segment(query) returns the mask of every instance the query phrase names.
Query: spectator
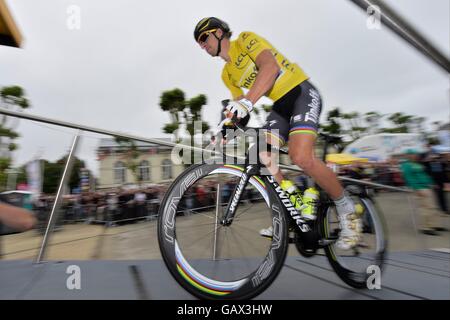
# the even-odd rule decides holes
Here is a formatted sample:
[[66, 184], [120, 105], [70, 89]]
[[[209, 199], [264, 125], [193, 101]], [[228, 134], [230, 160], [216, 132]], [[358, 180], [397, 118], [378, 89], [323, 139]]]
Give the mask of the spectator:
[[362, 180], [366, 178], [362, 166], [358, 165], [354, 165], [349, 167], [348, 176], [353, 179], [358, 180]]
[[444, 213], [448, 213], [448, 207], [446, 202], [446, 198], [444, 188], [445, 184], [449, 182], [446, 173], [446, 164], [443, 159], [439, 154], [433, 153], [427, 153], [422, 161], [426, 169], [427, 173], [431, 176], [434, 181], [436, 186], [434, 189], [435, 195], [439, 204], [440, 208]]
[[196, 196], [199, 206], [201, 207], [205, 206], [206, 198], [206, 192], [203, 185], [199, 184], [196, 189]]
[[222, 197], [221, 202], [222, 203], [226, 203], [228, 202], [231, 195], [232, 187], [230, 182], [226, 182], [223, 186], [221, 192]]
[[118, 213], [118, 199], [115, 193], [110, 193], [107, 199], [107, 226], [113, 226], [114, 224], [114, 220], [116, 220], [116, 217]]
[[135, 193], [134, 198], [135, 205], [137, 217], [143, 217], [147, 215], [146, 210], [146, 203], [147, 197], [145, 193], [140, 190]]
[[426, 172], [424, 167], [418, 162], [418, 152], [413, 149], [408, 149], [406, 152], [405, 159], [401, 161], [400, 167], [403, 174], [404, 181], [408, 187], [415, 191], [418, 201], [420, 214], [422, 218], [420, 231], [425, 234], [430, 235], [437, 235], [436, 231], [440, 231], [445, 230], [438, 225], [439, 212], [437, 209], [431, 189], [433, 186], [433, 182]]

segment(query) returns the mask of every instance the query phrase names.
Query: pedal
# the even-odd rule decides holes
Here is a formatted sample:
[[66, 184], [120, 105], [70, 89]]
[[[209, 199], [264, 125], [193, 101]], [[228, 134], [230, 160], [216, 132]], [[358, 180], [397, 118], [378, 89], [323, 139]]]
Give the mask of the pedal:
[[320, 239], [318, 242], [320, 246], [327, 246], [336, 242], [337, 241], [337, 237], [336, 239]]

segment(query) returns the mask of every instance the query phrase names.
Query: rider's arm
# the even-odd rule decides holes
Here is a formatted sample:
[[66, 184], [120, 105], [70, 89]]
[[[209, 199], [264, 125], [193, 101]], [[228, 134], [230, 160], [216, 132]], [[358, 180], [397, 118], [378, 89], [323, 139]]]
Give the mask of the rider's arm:
[[31, 212], [22, 208], [13, 206], [5, 203], [0, 203], [0, 222], [5, 225], [19, 231], [25, 231], [31, 229], [36, 224], [36, 220]]
[[239, 87], [234, 85], [229, 77], [229, 75], [225, 68], [222, 73], [222, 80], [227, 88], [228, 88], [234, 100], [238, 100], [244, 97], [244, 93], [242, 89]]
[[273, 46], [263, 38], [253, 32], [245, 31], [238, 35], [237, 44], [241, 49], [244, 52], [253, 60], [258, 70], [255, 82], [245, 96], [245, 98], [249, 100], [254, 104], [264, 95], [270, 90], [271, 90], [280, 72], [280, 68], [273, 54]]
[[258, 54], [255, 63], [258, 69], [258, 73], [256, 77], [255, 82], [252, 87], [248, 92], [245, 97], [245, 98], [249, 100], [254, 104], [264, 95], [272, 88], [280, 72], [280, 68], [276, 60], [270, 50], [267, 49]]

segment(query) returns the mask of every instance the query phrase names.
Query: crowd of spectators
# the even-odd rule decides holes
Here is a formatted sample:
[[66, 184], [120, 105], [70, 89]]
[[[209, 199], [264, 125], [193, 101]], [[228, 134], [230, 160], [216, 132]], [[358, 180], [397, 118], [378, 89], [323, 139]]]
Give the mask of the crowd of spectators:
[[[75, 223], [79, 222], [88, 223], [101, 223], [109, 226], [136, 222], [138, 220], [156, 216], [159, 209], [159, 205], [166, 190], [166, 186], [153, 186], [153, 187], [137, 189], [113, 189], [105, 191], [93, 192], [85, 192], [78, 194], [72, 194], [63, 196], [63, 200], [60, 211], [58, 220], [56, 224], [57, 228], [66, 223]], [[40, 226], [45, 226], [48, 221], [53, 204], [55, 200], [55, 195], [42, 195], [34, 204], [33, 210], [37, 217]]]
[[[401, 154], [393, 157], [388, 161], [375, 163], [371, 162], [357, 162], [350, 165], [340, 166], [338, 173], [339, 175], [359, 180], [368, 181], [384, 185], [399, 187], [412, 187], [406, 181], [405, 173], [402, 169], [402, 163], [409, 157], [405, 154]], [[450, 153], [418, 153], [415, 162], [421, 165], [425, 173], [430, 179], [431, 183], [431, 187], [434, 192], [436, 201], [441, 211], [448, 213], [449, 209], [447, 202], [446, 192], [450, 192]], [[379, 191], [384, 190], [380, 187]]]
[[[125, 189], [113, 189], [108, 191], [92, 192], [86, 192], [79, 194], [64, 195], [58, 220], [56, 224], [57, 231], [64, 223], [99, 223], [111, 226], [132, 223], [140, 220], [149, 219], [157, 217], [160, 204], [167, 189], [168, 185], [159, 185], [148, 188], [123, 190]], [[194, 211], [200, 211], [209, 209], [216, 204], [216, 190], [217, 182], [213, 180], [203, 180], [202, 183], [198, 183], [188, 189], [179, 206], [178, 214], [187, 215]], [[42, 195], [34, 204], [33, 210], [38, 218], [38, 228], [43, 231], [48, 222], [51, 210], [55, 199], [55, 195]], [[221, 184], [221, 202], [227, 204], [238, 180], [234, 179]], [[242, 201], [255, 201], [258, 195], [253, 188], [247, 188], [242, 196]]]
[[[186, 192], [179, 207], [183, 210], [178, 214], [189, 214], [194, 208], [197, 211], [205, 209], [207, 210], [216, 205], [217, 199], [216, 200], [217, 188], [217, 181], [209, 180], [202, 183], [198, 183], [189, 188]], [[228, 203], [233, 191], [236, 187], [237, 179], [232, 179], [221, 183], [220, 200], [222, 204]], [[241, 197], [241, 201], [248, 202], [258, 201], [260, 197], [254, 188], [246, 188]]]

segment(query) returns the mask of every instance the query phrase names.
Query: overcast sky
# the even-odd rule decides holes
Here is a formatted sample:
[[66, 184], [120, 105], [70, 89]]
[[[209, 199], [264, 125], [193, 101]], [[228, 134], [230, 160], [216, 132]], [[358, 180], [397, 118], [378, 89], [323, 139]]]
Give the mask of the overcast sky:
[[[218, 16], [229, 23], [236, 37], [241, 31], [250, 30], [263, 36], [291, 60], [297, 62], [307, 73], [323, 95], [324, 103], [322, 120], [331, 108], [338, 106], [345, 112], [356, 111], [363, 113], [370, 111], [385, 113], [401, 112], [426, 117], [430, 120], [449, 121], [449, 79], [447, 74], [384, 26], [379, 30], [369, 30], [366, 25], [367, 15], [349, 0], [273, 0], [219, 1], [174, 0], [160, 1], [128, 0], [6, 0], [25, 39], [22, 49], [0, 46], [0, 86], [19, 85], [25, 89], [33, 107], [26, 112], [47, 117], [151, 138], [164, 137], [162, 127], [170, 118], [158, 107], [160, 92], [178, 87], [184, 91], [189, 98], [202, 93], [208, 96], [208, 104], [202, 112], [211, 125], [219, 121], [219, 101], [230, 96], [220, 77], [224, 62], [219, 58], [212, 58], [199, 48], [192, 36], [194, 25], [204, 16]], [[450, 53], [450, 0], [389, 0], [388, 3], [410, 22], [448, 57]], [[21, 120], [18, 130], [23, 136], [17, 141], [21, 149], [14, 153], [15, 164], [23, 164], [38, 154], [47, 159], [54, 160], [62, 156], [69, 148], [75, 131]], [[105, 136], [87, 133], [82, 140], [78, 156], [87, 161], [90, 169], [97, 171], [94, 154], [100, 138]], [[81, 29], [69, 29], [70, 15], [67, 10], [73, 4], [81, 10]]]

